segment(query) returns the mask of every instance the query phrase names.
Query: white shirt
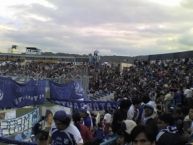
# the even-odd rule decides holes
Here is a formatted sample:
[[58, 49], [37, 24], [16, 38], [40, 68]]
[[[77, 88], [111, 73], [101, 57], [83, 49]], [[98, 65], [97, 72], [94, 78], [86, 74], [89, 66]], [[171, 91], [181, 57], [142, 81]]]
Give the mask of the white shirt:
[[129, 109], [127, 113], [127, 119], [132, 120], [133, 118], [135, 113], [135, 109], [133, 104], [132, 104]]

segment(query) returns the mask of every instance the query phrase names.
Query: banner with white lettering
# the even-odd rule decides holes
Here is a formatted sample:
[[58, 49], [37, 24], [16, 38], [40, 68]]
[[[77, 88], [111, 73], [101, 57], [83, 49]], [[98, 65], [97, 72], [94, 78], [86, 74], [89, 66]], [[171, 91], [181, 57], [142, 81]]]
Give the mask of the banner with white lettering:
[[42, 104], [45, 100], [45, 91], [46, 81], [44, 80], [37, 80], [39, 81], [31, 80], [24, 84], [20, 84], [14, 81], [9, 78], [6, 78], [0, 77], [0, 108], [18, 108], [31, 105], [35, 105]]
[[71, 108], [76, 110], [77, 109], [83, 108], [83, 106], [87, 105], [90, 109], [94, 111], [94, 110], [96, 111], [103, 110], [107, 110], [116, 109], [118, 107], [118, 103], [113, 101], [77, 101], [65, 100], [61, 101], [50, 99], [47, 100], [50, 101], [52, 103], [60, 105]]
[[40, 120], [40, 112], [39, 108], [36, 108], [35, 110], [20, 117], [14, 119], [2, 120], [0, 126], [1, 132], [1, 136], [7, 136], [12, 135], [18, 133], [16, 134], [23, 132], [32, 128], [32, 126]]

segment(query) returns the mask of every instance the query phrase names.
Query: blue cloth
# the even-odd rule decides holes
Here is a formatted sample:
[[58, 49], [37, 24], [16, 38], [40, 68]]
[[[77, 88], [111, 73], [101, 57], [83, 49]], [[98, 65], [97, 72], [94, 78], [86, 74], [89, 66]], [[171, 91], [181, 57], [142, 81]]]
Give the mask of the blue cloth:
[[55, 128], [52, 128], [53, 135], [52, 133], [51, 137], [52, 141], [51, 145], [76, 145], [76, 143], [72, 134], [64, 132], [62, 129], [62, 131]]
[[84, 118], [84, 125], [90, 128], [92, 123], [92, 118], [91, 118], [88, 116]]
[[103, 142], [104, 138], [105, 140], [105, 135], [103, 130], [99, 128], [99, 129], [96, 130], [94, 134], [94, 137], [97, 141], [102, 142]]
[[18, 108], [31, 105], [35, 105], [44, 103], [45, 99], [45, 88], [46, 82], [45, 80], [41, 80], [35, 81], [36, 80], [31, 80], [24, 84], [20, 84], [14, 81], [9, 78], [6, 78], [0, 77], [0, 108]]
[[182, 104], [183, 102], [183, 97], [184, 99], [183, 93], [182, 93], [176, 92], [178, 93], [175, 93], [174, 97], [175, 105]]
[[24, 142], [11, 139], [6, 138], [4, 137], [0, 137], [0, 143], [12, 144], [23, 145], [36, 145], [38, 144], [28, 142]]
[[73, 100], [85, 99], [87, 98], [84, 92], [84, 90], [80, 83], [76, 81], [72, 81], [68, 83], [64, 84], [59, 84], [52, 81], [50, 81], [50, 97], [51, 99], [60, 101]]

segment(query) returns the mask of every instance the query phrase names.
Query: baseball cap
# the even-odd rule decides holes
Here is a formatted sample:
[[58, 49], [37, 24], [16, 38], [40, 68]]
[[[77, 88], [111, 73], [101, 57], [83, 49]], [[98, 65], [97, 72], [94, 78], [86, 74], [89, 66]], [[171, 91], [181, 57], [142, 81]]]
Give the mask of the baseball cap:
[[54, 120], [62, 121], [61, 122], [65, 121], [66, 118], [70, 116], [69, 115], [68, 116], [64, 110], [60, 110], [56, 112], [55, 111], [54, 118], [53, 116]]

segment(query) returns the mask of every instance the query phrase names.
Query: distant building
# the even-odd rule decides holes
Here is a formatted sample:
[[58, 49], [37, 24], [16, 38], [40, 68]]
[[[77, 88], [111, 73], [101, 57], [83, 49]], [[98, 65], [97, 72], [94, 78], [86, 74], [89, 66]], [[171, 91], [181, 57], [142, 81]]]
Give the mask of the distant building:
[[130, 63], [120, 63], [120, 68], [119, 68], [122, 73], [124, 69], [128, 69], [132, 66], [134, 65]]
[[40, 49], [33, 47], [26, 47], [26, 54], [32, 54], [37, 55], [41, 55], [41, 49]]

